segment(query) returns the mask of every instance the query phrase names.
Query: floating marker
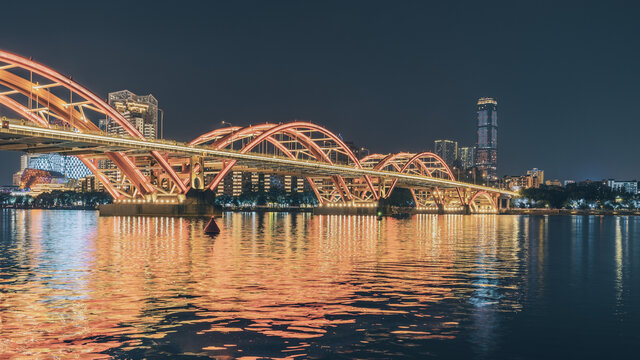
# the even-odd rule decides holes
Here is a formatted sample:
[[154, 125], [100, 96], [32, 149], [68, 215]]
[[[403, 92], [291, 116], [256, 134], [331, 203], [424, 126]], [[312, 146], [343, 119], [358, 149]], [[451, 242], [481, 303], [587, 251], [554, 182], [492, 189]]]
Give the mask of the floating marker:
[[204, 230], [205, 233], [210, 234], [216, 234], [220, 233], [220, 229], [216, 223], [214, 217], [211, 217], [210, 221], [209, 221]]

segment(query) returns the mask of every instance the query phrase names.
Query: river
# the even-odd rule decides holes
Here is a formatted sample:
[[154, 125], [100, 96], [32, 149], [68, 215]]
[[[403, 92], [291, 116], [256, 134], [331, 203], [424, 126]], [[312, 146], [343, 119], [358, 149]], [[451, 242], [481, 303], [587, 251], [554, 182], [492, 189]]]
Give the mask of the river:
[[203, 233], [206, 219], [134, 217], [101, 217], [91, 211], [0, 210], [0, 358], [233, 359], [283, 358], [294, 359], [513, 359], [634, 357], [640, 347], [640, 217], [610, 216], [420, 215], [405, 219], [346, 216], [315, 216], [305, 213], [226, 213], [218, 221], [222, 233], [211, 237]]

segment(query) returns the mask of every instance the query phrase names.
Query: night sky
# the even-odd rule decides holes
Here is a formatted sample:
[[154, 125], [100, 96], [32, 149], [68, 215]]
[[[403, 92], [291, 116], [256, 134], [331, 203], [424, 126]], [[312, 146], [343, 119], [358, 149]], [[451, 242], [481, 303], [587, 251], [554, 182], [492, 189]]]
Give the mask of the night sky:
[[[640, 88], [639, 5], [633, 2], [529, 2], [325, 1], [133, 2], [104, 1], [98, 2], [4, 2], [0, 14], [0, 48], [33, 58], [69, 76], [104, 98], [108, 92], [127, 89], [139, 94], [153, 94], [165, 112], [165, 137], [186, 141], [219, 126], [223, 120], [236, 125], [303, 120], [314, 121], [375, 152], [419, 151], [433, 148], [433, 139], [446, 138], [460, 141], [462, 145], [475, 143], [475, 102], [479, 96], [497, 97], [499, 120], [499, 175], [517, 175], [533, 167], [544, 168], [546, 179], [640, 179], [638, 152]], [[0, 183], [11, 183], [11, 173], [19, 168], [18, 153], [0, 152]]]

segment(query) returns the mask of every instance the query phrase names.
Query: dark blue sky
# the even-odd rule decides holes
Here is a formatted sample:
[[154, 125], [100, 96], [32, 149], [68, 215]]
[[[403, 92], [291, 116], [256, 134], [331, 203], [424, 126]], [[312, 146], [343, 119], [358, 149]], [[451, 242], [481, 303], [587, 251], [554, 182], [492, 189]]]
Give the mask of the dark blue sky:
[[[165, 135], [185, 141], [218, 126], [221, 119], [237, 125], [298, 119], [314, 121], [376, 152], [415, 151], [431, 148], [435, 138], [452, 138], [469, 145], [475, 142], [475, 99], [485, 95], [499, 99], [499, 174], [519, 174], [532, 167], [544, 168], [547, 178], [640, 178], [637, 139], [640, 133], [639, 104], [640, 46], [639, 5], [633, 2], [528, 2], [328, 1], [132, 2], [33, 2], [4, 4], [1, 15], [0, 48], [28, 56], [61, 71], [103, 97], [110, 91], [126, 89], [142, 94], [153, 93], [165, 111]], [[10, 183], [10, 174], [19, 166], [17, 153], [0, 153], [3, 170], [0, 182]]]

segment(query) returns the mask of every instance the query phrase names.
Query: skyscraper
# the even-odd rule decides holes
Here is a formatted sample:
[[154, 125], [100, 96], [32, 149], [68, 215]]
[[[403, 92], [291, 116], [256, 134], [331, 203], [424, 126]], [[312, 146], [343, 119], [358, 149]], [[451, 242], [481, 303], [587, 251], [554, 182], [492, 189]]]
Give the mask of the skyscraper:
[[[128, 121], [147, 139], [156, 139], [158, 136], [158, 102], [152, 94], [141, 96], [137, 95], [127, 90], [109, 93], [108, 98], [108, 103]], [[123, 135], [127, 134], [123, 127], [118, 124], [112, 119], [108, 119], [101, 127], [109, 134], [119, 135]]]
[[497, 132], [498, 128], [497, 117], [497, 102], [494, 98], [483, 97], [478, 100], [477, 105], [477, 141], [476, 158], [475, 163], [477, 168], [484, 178], [489, 182], [493, 182], [498, 180], [497, 173]]
[[441, 157], [447, 164], [447, 165], [452, 166], [454, 162], [457, 158], [458, 150], [458, 144], [456, 141], [448, 140], [434, 140], [434, 150], [435, 154]]

